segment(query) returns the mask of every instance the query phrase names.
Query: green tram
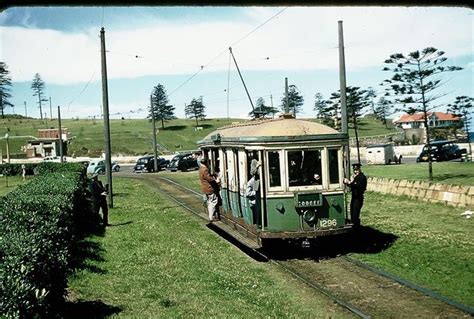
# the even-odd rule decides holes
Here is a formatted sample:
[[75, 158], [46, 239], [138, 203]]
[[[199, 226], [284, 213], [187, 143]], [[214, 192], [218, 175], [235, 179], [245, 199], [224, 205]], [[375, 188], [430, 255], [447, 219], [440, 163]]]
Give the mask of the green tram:
[[[311, 238], [339, 234], [349, 231], [352, 225], [348, 218], [346, 206], [346, 191], [343, 182], [345, 168], [344, 150], [348, 143], [348, 136], [324, 125], [305, 120], [296, 119], [286, 114], [278, 119], [257, 120], [240, 124], [223, 127], [211, 133], [197, 143], [204, 157], [210, 160], [210, 172], [218, 175], [221, 180], [220, 194], [222, 201], [220, 219], [231, 229], [248, 238], [259, 248], [269, 239], [286, 239], [308, 245]], [[253, 197], [249, 195], [249, 183], [257, 187]]]

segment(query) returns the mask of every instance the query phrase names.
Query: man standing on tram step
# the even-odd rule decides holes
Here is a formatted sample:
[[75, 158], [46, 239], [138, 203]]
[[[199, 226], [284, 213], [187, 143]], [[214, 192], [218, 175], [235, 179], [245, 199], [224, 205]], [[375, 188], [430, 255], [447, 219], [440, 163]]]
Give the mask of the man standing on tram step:
[[361, 163], [352, 163], [354, 175], [353, 175], [351, 181], [346, 178], [344, 180], [344, 184], [348, 185], [351, 189], [352, 196], [350, 205], [350, 209], [351, 219], [354, 225], [357, 229], [360, 225], [360, 212], [363, 205], [364, 197], [364, 193], [367, 187], [367, 180], [366, 176], [361, 172]]
[[111, 225], [108, 222], [108, 206], [106, 198], [108, 193], [106, 188], [104, 187], [102, 183], [98, 178], [99, 174], [98, 173], [94, 173], [91, 178], [91, 191], [93, 203], [94, 215], [98, 216], [100, 208], [102, 209], [103, 221], [103, 227]]
[[249, 201], [249, 204], [252, 211], [253, 219], [255, 225], [261, 226], [260, 201], [260, 184], [258, 168], [262, 165], [257, 159], [251, 159], [250, 175], [253, 177], [248, 181], [246, 189], [246, 195]]
[[213, 221], [219, 219], [218, 212], [218, 206], [219, 196], [218, 198], [219, 190], [219, 182], [220, 182], [218, 177], [210, 174], [208, 166], [209, 166], [209, 159], [201, 158], [200, 162], [201, 164], [199, 168], [199, 175], [201, 186], [201, 192], [205, 195], [207, 204], [208, 216], [209, 221]]

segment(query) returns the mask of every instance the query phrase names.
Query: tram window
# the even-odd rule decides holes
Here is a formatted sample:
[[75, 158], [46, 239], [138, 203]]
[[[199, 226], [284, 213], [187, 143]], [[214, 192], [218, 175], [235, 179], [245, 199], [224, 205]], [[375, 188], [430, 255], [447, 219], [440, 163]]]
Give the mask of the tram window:
[[251, 163], [252, 159], [254, 159], [258, 160], [258, 152], [256, 151], [247, 151], [247, 180], [250, 180], [252, 176], [251, 176], [250, 172], [251, 168]]
[[328, 150], [329, 164], [329, 173], [330, 183], [333, 184], [339, 183], [339, 169], [338, 150], [336, 149], [330, 149]]
[[281, 186], [280, 169], [280, 155], [279, 151], [270, 151], [268, 153], [269, 171], [270, 187], [276, 187]]
[[321, 150], [299, 150], [297, 151], [288, 151], [288, 170], [289, 186], [298, 186], [321, 185], [322, 183], [321, 156]]

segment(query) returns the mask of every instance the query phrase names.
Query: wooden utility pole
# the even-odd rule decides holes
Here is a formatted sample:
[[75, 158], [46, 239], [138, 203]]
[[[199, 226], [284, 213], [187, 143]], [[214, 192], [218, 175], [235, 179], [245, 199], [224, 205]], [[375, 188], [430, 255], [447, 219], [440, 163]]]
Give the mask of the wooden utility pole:
[[105, 43], [105, 30], [103, 26], [100, 31], [101, 49], [101, 58], [102, 80], [102, 87], [103, 109], [104, 132], [105, 152], [105, 165], [107, 178], [108, 188], [108, 204], [110, 208], [113, 208], [113, 192], [112, 181], [111, 158], [111, 146], [110, 137], [109, 114], [108, 87], [107, 80], [106, 50]]
[[[59, 130], [58, 128], [59, 138], [59, 147], [60, 161], [62, 164], [64, 160], [63, 157], [63, 147], [62, 132], [61, 121], [60, 106], [58, 106], [58, 124]], [[52, 119], [52, 114], [51, 117]]]
[[285, 113], [289, 113], [289, 107], [288, 90], [288, 79], [289, 78], [285, 77]]
[[26, 101], [24, 101], [25, 113], [25, 117], [27, 117], [27, 105]]
[[[340, 82], [341, 104], [341, 132], [344, 134], [348, 134], [347, 104], [346, 95], [346, 84], [345, 61], [344, 49], [343, 30], [343, 26], [342, 21], [338, 21], [339, 48], [339, 64]], [[350, 176], [350, 155], [349, 151], [350, 151], [349, 145], [344, 147], [344, 168], [345, 176], [348, 177]]]
[[158, 168], [157, 151], [156, 144], [157, 146], [156, 134], [155, 115], [154, 109], [153, 106], [153, 99], [151, 94], [150, 97], [150, 108], [152, 120], [152, 126], [153, 138], [153, 142], [154, 162], [154, 172], [158, 172]]
[[51, 97], [49, 97], [50, 111], [50, 118], [51, 122], [53, 118], [52, 115], [52, 108]]

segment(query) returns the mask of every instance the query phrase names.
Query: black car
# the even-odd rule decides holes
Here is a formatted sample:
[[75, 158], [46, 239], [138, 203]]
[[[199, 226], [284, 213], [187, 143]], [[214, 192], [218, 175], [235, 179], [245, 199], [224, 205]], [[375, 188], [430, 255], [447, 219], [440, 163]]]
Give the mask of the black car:
[[[148, 155], [150, 156], [145, 156], [138, 159], [133, 169], [133, 171], [137, 173], [140, 172], [154, 172], [154, 156], [152, 155]], [[158, 170], [162, 170], [166, 168], [170, 161], [160, 157], [157, 157]]]
[[199, 169], [198, 163], [196, 159], [194, 158], [193, 157], [192, 153], [182, 153], [184, 154], [179, 154], [173, 157], [168, 166], [168, 170], [173, 171], [181, 170], [182, 171], [195, 170]]
[[463, 155], [468, 151], [464, 148], [460, 149], [458, 145], [454, 144], [454, 142], [450, 141], [435, 141], [430, 143], [431, 149], [431, 153], [429, 150], [429, 145], [427, 144], [423, 147], [422, 151], [415, 161], [420, 162], [429, 162], [429, 152], [431, 154], [432, 161], [447, 161], [455, 159], [461, 159]]

